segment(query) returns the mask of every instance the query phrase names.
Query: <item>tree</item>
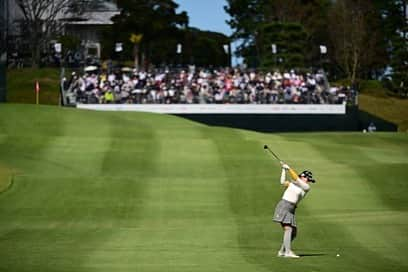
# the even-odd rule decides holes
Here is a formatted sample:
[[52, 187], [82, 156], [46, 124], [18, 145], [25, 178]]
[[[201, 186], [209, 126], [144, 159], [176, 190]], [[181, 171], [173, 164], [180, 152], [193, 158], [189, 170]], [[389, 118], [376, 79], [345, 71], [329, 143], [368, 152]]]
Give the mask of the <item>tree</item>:
[[224, 46], [229, 45], [230, 41], [229, 37], [221, 33], [214, 32], [208, 31], [204, 31], [194, 28], [189, 28], [185, 30], [184, 48], [183, 62], [200, 66], [214, 66], [218, 67], [223, 66], [230, 66], [229, 56], [229, 52], [226, 52]]
[[[245, 60], [248, 64], [252, 63], [252, 66], [264, 65], [270, 62], [270, 42], [277, 43], [273, 41], [273, 33], [268, 33], [268, 30], [276, 31], [276, 29], [270, 26], [277, 24], [288, 27], [286, 29], [292, 32], [288, 35], [296, 40], [282, 39], [278, 42], [282, 45], [279, 49], [286, 49], [287, 54], [286, 59], [297, 59], [297, 64], [302, 64], [302, 66], [311, 66], [319, 57], [318, 45], [324, 44], [327, 39], [327, 11], [331, 1], [327, 0], [227, 0], [226, 12], [232, 17], [228, 23], [234, 31], [232, 38], [242, 42], [237, 51], [238, 55], [243, 56]], [[298, 52], [291, 56], [292, 52], [287, 50], [292, 45], [289, 43], [303, 45], [302, 58]], [[281, 30], [281, 36], [282, 36], [286, 30]], [[295, 36], [294, 31], [300, 31]], [[293, 28], [294, 24], [299, 27]]]
[[[303, 26], [298, 23], [270, 23], [264, 25], [263, 30], [263, 56], [261, 62], [261, 66], [266, 68], [277, 67], [289, 69], [294, 68], [300, 68], [305, 67], [306, 51], [307, 50], [306, 41], [307, 34]], [[272, 51], [272, 43], [275, 47], [275, 52]]]
[[262, 0], [227, 0], [227, 5], [224, 7], [225, 11], [229, 14], [231, 19], [227, 22], [234, 31], [232, 35], [232, 39], [237, 40], [241, 43], [236, 50], [236, 55], [244, 57], [244, 61], [252, 66], [258, 66], [261, 58], [262, 43], [259, 30], [258, 29], [264, 21], [262, 9], [264, 6]]
[[329, 13], [330, 23], [330, 34], [332, 45], [334, 59], [349, 80], [354, 84], [359, 74], [363, 69], [368, 67], [375, 61], [378, 43], [381, 37], [376, 21], [377, 14], [370, 0], [339, 0], [334, 3]]
[[407, 7], [408, 1], [404, 0], [375, 0], [374, 4], [379, 11], [381, 18], [381, 28], [383, 35], [383, 41], [387, 49], [389, 60], [389, 66], [392, 70], [392, 80], [393, 86], [390, 87], [399, 92], [406, 92], [408, 85], [408, 39], [407, 11]]
[[22, 13], [24, 18], [22, 27], [24, 30], [23, 34], [29, 42], [31, 52], [32, 64], [33, 67], [38, 67], [41, 59], [41, 50], [46, 46], [48, 41], [54, 36], [60, 34], [64, 24], [64, 17], [69, 13], [81, 12], [90, 5], [95, 5], [102, 0], [15, 0]]
[[23, 33], [30, 42], [32, 62], [32, 67], [38, 67], [41, 58], [40, 53], [42, 48], [54, 33], [56, 33], [59, 26], [57, 21], [57, 17], [65, 13], [71, 3], [71, 0], [17, 0], [17, 3], [23, 13], [24, 19], [24, 25], [25, 33]]
[[132, 34], [142, 35], [143, 37], [140, 43], [140, 56], [134, 56], [138, 59], [141, 58], [145, 60], [145, 64], [150, 63], [153, 53], [153, 48], [158, 44], [167, 42], [182, 38], [180, 28], [185, 27], [188, 23], [188, 17], [185, 12], [177, 13], [176, 10], [178, 6], [173, 0], [123, 0], [118, 2], [118, 6], [121, 10], [121, 13], [113, 18], [114, 23], [113, 30], [113, 39], [124, 43], [133, 48], [133, 45], [129, 45], [129, 39]]

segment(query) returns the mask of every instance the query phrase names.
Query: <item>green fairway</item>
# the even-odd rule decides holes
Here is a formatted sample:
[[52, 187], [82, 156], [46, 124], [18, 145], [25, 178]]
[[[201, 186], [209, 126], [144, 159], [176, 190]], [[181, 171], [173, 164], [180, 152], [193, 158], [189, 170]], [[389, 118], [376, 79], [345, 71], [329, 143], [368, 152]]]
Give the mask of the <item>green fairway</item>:
[[[408, 136], [403, 133], [318, 133], [266, 134], [226, 128], [210, 127], [172, 116], [141, 113], [111, 112], [95, 112], [46, 106], [4, 105], [0, 106], [0, 192], [0, 249], [0, 271], [110, 271], [149, 271], [202, 272], [303, 271], [408, 271], [408, 260], [405, 255], [408, 250], [408, 184], [407, 180], [408, 156]], [[282, 238], [281, 228], [271, 220], [274, 208], [283, 191], [279, 184], [280, 166], [263, 148], [264, 143], [297, 170], [311, 169], [317, 180], [310, 193], [300, 204], [297, 211], [299, 234], [293, 245], [295, 252], [304, 256], [296, 260], [276, 257]]]

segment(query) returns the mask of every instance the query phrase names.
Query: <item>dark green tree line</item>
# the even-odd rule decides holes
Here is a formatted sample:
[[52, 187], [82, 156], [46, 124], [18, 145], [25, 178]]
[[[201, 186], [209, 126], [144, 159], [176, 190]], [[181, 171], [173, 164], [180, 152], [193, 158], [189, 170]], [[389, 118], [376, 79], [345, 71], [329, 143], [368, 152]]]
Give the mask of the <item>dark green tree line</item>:
[[[173, 0], [125, 0], [116, 2], [121, 12], [121, 13], [113, 18], [114, 24], [112, 30], [108, 30], [112, 41], [124, 43], [125, 47], [123, 54], [129, 55], [134, 54], [139, 54], [143, 62], [148, 63], [152, 61], [154, 53], [166, 56], [170, 53], [165, 51], [171, 47], [176, 47], [177, 41], [181, 39], [182, 35], [180, 29], [188, 24], [188, 17], [185, 12], [177, 13], [176, 10], [178, 6]], [[139, 52], [132, 52], [133, 46], [129, 40], [132, 34], [142, 35]], [[168, 44], [167, 48], [162, 48], [163, 43]], [[161, 51], [153, 50], [156, 48], [162, 49]], [[112, 51], [115, 46], [110, 46]]]
[[374, 4], [381, 16], [382, 22], [381, 28], [384, 42], [387, 52], [388, 63], [392, 77], [391, 88], [398, 92], [402, 92], [406, 93], [408, 86], [408, 39], [407, 8], [408, 1], [404, 0], [374, 0]]
[[[220, 33], [208, 32], [188, 27], [189, 18], [186, 12], [177, 12], [178, 4], [171, 0], [122, 0], [117, 2], [118, 6], [121, 10], [121, 13], [113, 18], [114, 23], [113, 27], [106, 32], [105, 39], [106, 39], [104, 48], [108, 48], [108, 52], [104, 52], [106, 56], [114, 55], [114, 44], [121, 41], [124, 45], [124, 51], [120, 53], [123, 57], [130, 58], [131, 55], [137, 54], [136, 58], [140, 58], [140, 64], [145, 68], [151, 64], [158, 65], [179, 65], [194, 64], [208, 66], [208, 65], [223, 66], [228, 65], [228, 55], [223, 48], [223, 44], [229, 44], [229, 38]], [[137, 46], [137, 52], [134, 51], [135, 47], [129, 39], [132, 34], [142, 35], [140, 42]], [[177, 52], [177, 46], [181, 44], [181, 52]]]
[[[264, 67], [301, 68], [320, 67], [324, 59], [326, 68], [339, 77], [347, 78], [353, 82], [360, 78], [376, 78], [388, 68], [392, 68], [393, 75], [400, 85], [408, 85], [407, 72], [407, 51], [407, 32], [406, 7], [407, 1], [401, 0], [338, 0], [334, 1], [328, 0], [227, 0], [226, 11], [231, 17], [228, 23], [234, 31], [232, 38], [241, 42], [236, 53], [243, 58], [246, 64], [252, 67]], [[322, 55], [319, 49], [320, 45], [326, 46], [328, 50], [327, 55]], [[272, 43], [276, 45], [277, 52], [272, 52], [271, 47]]]
[[[227, 0], [227, 6], [224, 8], [231, 18], [228, 22], [231, 27], [234, 31], [232, 38], [242, 41], [236, 53], [244, 58], [246, 62], [249, 66], [261, 66], [266, 67], [270, 66], [289, 67], [306, 67], [311, 66], [319, 61], [320, 57], [319, 47], [313, 47], [313, 45], [321, 45], [327, 38], [327, 11], [329, 7], [329, 1], [325, 0], [306, 1], [298, 0]], [[273, 44], [277, 45], [277, 53], [273, 54], [270, 46]]]

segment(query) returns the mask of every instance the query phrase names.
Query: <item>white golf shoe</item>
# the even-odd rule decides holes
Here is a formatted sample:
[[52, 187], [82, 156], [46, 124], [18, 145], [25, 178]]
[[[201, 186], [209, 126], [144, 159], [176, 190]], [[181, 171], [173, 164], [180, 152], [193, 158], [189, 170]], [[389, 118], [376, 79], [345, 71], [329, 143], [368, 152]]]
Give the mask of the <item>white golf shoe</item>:
[[280, 257], [284, 257], [285, 255], [285, 251], [281, 250], [279, 250], [277, 256]]
[[290, 252], [285, 252], [284, 257], [289, 258], [299, 258], [301, 257], [297, 255], [292, 251], [288, 251]]

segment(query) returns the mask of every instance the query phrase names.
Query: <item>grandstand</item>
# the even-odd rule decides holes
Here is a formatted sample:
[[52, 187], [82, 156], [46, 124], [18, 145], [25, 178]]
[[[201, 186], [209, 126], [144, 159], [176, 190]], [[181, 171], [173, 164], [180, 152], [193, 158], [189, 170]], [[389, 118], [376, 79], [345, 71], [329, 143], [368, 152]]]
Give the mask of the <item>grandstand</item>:
[[64, 97], [64, 104], [70, 105], [75, 104], [341, 104], [345, 103], [355, 104], [356, 91], [348, 87], [331, 87], [322, 69], [313, 73], [299, 73], [292, 70], [283, 73], [279, 71], [261, 72], [229, 68], [215, 69], [196, 69], [192, 67], [188, 69], [171, 69], [148, 71], [139, 71], [127, 68], [114, 72], [99, 71], [97, 67], [87, 67], [83, 76], [73, 73], [69, 79], [64, 78], [62, 85]]
[[150, 71], [140, 71], [126, 67], [121, 69], [106, 71], [93, 66], [85, 68], [83, 73], [74, 72], [61, 80], [62, 100], [63, 105], [96, 110], [139, 111], [174, 114], [196, 121], [218, 126], [224, 126], [270, 132], [275, 131], [331, 131], [336, 130], [351, 131], [360, 130], [356, 106], [358, 92], [349, 87], [331, 86], [324, 72], [320, 70], [308, 73], [304, 73], [293, 70], [285, 71], [260, 71], [235, 68], [224, 68], [216, 69], [189, 67], [185, 69], [158, 69]]

